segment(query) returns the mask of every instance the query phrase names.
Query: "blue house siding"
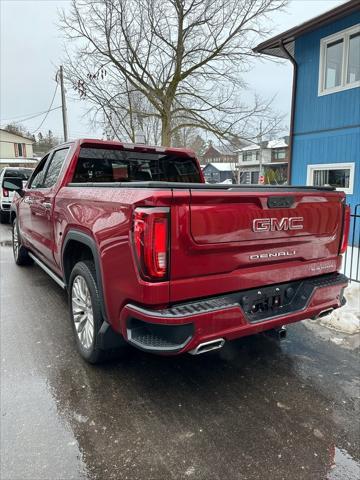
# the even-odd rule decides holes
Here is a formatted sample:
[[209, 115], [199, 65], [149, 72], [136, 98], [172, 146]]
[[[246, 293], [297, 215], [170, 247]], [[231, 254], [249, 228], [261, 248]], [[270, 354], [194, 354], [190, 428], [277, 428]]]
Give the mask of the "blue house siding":
[[306, 185], [308, 165], [336, 163], [355, 163], [354, 182], [353, 195], [347, 194], [347, 200], [353, 207], [360, 202], [360, 127], [354, 127], [352, 128], [339, 130], [328, 132], [321, 132], [310, 134], [297, 136], [294, 142], [292, 176], [293, 174], [293, 184]]
[[354, 88], [318, 97], [319, 66], [320, 56], [320, 40], [328, 36], [360, 23], [360, 13], [356, 13], [298, 38], [295, 43], [295, 58], [298, 65], [297, 90], [294, 129], [295, 134], [342, 127], [360, 124], [360, 88]]
[[297, 38], [295, 42], [295, 56], [298, 66], [293, 145], [291, 180], [292, 184], [306, 184], [308, 165], [320, 164], [355, 163], [353, 194], [346, 196], [353, 210], [356, 204], [360, 203], [360, 87], [320, 96], [318, 94], [320, 51], [320, 40], [324, 38], [360, 23], [360, 11]]

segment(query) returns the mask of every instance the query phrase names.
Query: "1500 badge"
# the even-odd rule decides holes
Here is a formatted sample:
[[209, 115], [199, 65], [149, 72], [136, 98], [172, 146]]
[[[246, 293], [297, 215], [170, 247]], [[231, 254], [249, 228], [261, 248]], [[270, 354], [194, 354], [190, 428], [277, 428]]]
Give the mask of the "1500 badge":
[[317, 272], [319, 271], [333, 269], [333, 270], [336, 269], [336, 264], [335, 262], [331, 262], [331, 263], [322, 264], [318, 265], [314, 265], [310, 266], [310, 270], [313, 272]]

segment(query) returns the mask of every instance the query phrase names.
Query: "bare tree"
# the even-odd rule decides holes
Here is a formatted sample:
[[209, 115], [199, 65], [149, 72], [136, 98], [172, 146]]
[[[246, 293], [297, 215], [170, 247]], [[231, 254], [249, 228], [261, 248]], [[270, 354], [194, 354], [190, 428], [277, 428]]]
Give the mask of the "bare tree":
[[[97, 103], [92, 109], [95, 119], [100, 110], [103, 114], [103, 124], [105, 133], [108, 138], [122, 140], [127, 139], [133, 142], [137, 142], [141, 134], [145, 143], [150, 144], [159, 144], [161, 135], [161, 123], [160, 118], [154, 108], [142, 93], [131, 88], [125, 79], [123, 92], [113, 101], [108, 100]], [[93, 91], [98, 86], [91, 83], [91, 87]], [[104, 99], [107, 91], [103, 91], [102, 98]], [[100, 97], [101, 92], [97, 93]]]
[[272, 129], [279, 121], [270, 110], [270, 103], [257, 96], [247, 105], [242, 98], [246, 86], [240, 75], [250, 68], [253, 55], [251, 47], [258, 42], [260, 37], [268, 34], [269, 14], [283, 7], [287, 0], [72, 0], [71, 11], [61, 14], [60, 24], [67, 39], [75, 41], [74, 49], [67, 52], [66, 76], [81, 95], [91, 101], [96, 111], [101, 111], [111, 124], [116, 117], [129, 137], [134, 138], [135, 122], [157, 119], [161, 130], [161, 143], [169, 146], [177, 133], [185, 128], [203, 129], [222, 139], [231, 139], [234, 135], [250, 137], [261, 117], [265, 131]]

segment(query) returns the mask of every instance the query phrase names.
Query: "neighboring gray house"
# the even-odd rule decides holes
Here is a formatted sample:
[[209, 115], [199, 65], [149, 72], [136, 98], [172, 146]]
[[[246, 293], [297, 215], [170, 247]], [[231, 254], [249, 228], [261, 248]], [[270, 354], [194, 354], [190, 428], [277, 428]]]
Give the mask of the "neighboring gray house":
[[236, 162], [232, 163], [226, 162], [220, 162], [222, 163], [216, 162], [218, 163], [209, 163], [204, 166], [203, 171], [204, 176], [207, 183], [221, 183], [227, 181], [235, 181], [235, 174], [234, 174], [236, 166]]
[[[255, 144], [244, 147], [238, 151], [239, 157], [237, 169], [237, 173], [238, 183], [245, 184], [255, 184], [259, 183], [259, 175], [264, 175], [265, 183], [272, 184], [281, 184], [285, 183], [287, 179], [288, 159], [288, 137], [280, 139], [262, 142], [261, 147]], [[261, 166], [260, 164], [261, 157]]]

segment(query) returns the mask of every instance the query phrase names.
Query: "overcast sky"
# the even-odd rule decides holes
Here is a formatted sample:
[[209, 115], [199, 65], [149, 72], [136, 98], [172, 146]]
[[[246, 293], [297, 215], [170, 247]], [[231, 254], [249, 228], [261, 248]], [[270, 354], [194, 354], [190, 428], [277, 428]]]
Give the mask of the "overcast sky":
[[[1, 42], [0, 49], [0, 126], [13, 121], [18, 121], [48, 109], [56, 86], [54, 79], [57, 68], [61, 60], [63, 48], [63, 42], [56, 26], [58, 10], [69, 6], [69, 0], [0, 0], [1, 23], [0, 28]], [[290, 105], [292, 69], [289, 63], [275, 64], [267, 60], [256, 62], [253, 70], [245, 76], [250, 89], [267, 98], [275, 96], [274, 107], [285, 114], [289, 115]], [[274, 19], [274, 35], [313, 17], [340, 4], [344, 0], [291, 0], [286, 12], [277, 13]], [[76, 94], [71, 90], [67, 92], [68, 102], [69, 132], [71, 138], [85, 136], [101, 137], [102, 132], [91, 128], [85, 115], [86, 107], [82, 101], [76, 100]], [[62, 127], [61, 110], [55, 110], [49, 114], [41, 129], [43, 131], [50, 129], [58, 136], [62, 138]], [[21, 122], [33, 133], [43, 120], [43, 115]], [[53, 106], [60, 106], [60, 94], [59, 89]]]

